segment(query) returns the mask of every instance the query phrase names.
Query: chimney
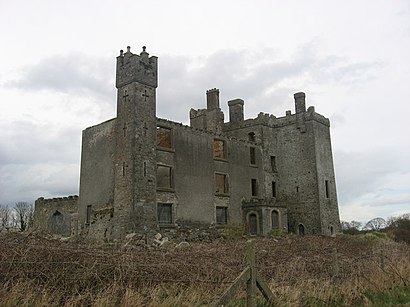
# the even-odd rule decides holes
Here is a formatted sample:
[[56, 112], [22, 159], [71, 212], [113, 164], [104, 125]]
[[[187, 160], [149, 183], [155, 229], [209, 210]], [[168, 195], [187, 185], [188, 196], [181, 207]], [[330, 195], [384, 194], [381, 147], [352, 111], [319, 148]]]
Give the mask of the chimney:
[[207, 90], [206, 94], [207, 96], [207, 109], [209, 110], [218, 109], [220, 108], [219, 103], [219, 89], [214, 88], [214, 89]]
[[236, 99], [228, 101], [229, 111], [229, 121], [232, 123], [236, 122], [240, 122], [244, 120], [244, 116], [243, 109], [244, 101], [241, 99]]
[[305, 97], [305, 93], [301, 92], [299, 92], [294, 94], [295, 104], [295, 108], [296, 114], [306, 112]]

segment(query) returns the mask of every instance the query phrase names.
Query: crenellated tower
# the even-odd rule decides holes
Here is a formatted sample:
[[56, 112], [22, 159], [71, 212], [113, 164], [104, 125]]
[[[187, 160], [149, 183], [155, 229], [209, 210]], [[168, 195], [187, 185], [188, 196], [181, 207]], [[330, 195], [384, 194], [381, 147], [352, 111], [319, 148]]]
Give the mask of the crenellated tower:
[[140, 54], [133, 54], [128, 46], [125, 53], [121, 50], [117, 60], [116, 74], [117, 100], [115, 167], [114, 212], [115, 225], [114, 236], [120, 238], [129, 232], [154, 229], [156, 225], [156, 121], [156, 90], [158, 82], [157, 57], [148, 55], [145, 45]]

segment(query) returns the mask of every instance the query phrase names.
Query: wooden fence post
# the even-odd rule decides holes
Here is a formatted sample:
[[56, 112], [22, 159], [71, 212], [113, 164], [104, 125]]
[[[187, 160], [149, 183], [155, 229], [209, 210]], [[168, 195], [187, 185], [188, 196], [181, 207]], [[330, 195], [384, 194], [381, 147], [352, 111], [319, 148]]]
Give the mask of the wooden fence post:
[[229, 302], [234, 296], [240, 285], [246, 283], [247, 291], [247, 307], [257, 307], [256, 290], [257, 287], [260, 290], [266, 300], [272, 304], [274, 302], [273, 298], [273, 294], [269, 288], [266, 282], [260, 276], [256, 269], [255, 252], [255, 244], [254, 240], [248, 241], [246, 255], [247, 263], [248, 265], [229, 287], [227, 289], [222, 296], [213, 302], [212, 306], [216, 307], [223, 306]]
[[247, 307], [256, 307], [256, 275], [255, 254], [255, 241], [251, 239], [250, 243], [248, 240], [246, 259], [247, 257], [247, 262], [250, 269], [250, 277], [248, 281], [247, 282]]

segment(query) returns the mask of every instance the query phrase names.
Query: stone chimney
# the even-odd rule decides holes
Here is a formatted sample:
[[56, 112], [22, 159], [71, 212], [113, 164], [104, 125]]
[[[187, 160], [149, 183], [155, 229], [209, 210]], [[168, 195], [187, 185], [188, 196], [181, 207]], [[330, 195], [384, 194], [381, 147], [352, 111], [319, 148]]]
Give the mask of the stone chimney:
[[305, 93], [301, 92], [299, 92], [294, 94], [295, 104], [295, 110], [296, 114], [306, 112], [305, 95]]
[[244, 101], [241, 99], [236, 99], [228, 101], [229, 111], [229, 120], [231, 123], [242, 122], [244, 119], [244, 114], [243, 109]]
[[209, 110], [218, 109], [220, 108], [219, 101], [219, 89], [214, 88], [214, 89], [207, 90], [206, 94], [207, 96], [207, 109]]

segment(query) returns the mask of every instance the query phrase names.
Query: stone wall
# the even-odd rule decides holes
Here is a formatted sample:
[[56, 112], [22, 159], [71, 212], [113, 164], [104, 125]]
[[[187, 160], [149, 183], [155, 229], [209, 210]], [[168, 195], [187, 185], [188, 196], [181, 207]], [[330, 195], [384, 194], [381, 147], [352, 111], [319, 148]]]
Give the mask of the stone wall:
[[45, 199], [43, 197], [39, 198], [35, 201], [34, 220], [34, 225], [35, 229], [49, 232], [63, 236], [71, 236], [79, 234], [78, 207], [78, 196], [74, 196], [71, 196], [59, 198]]

